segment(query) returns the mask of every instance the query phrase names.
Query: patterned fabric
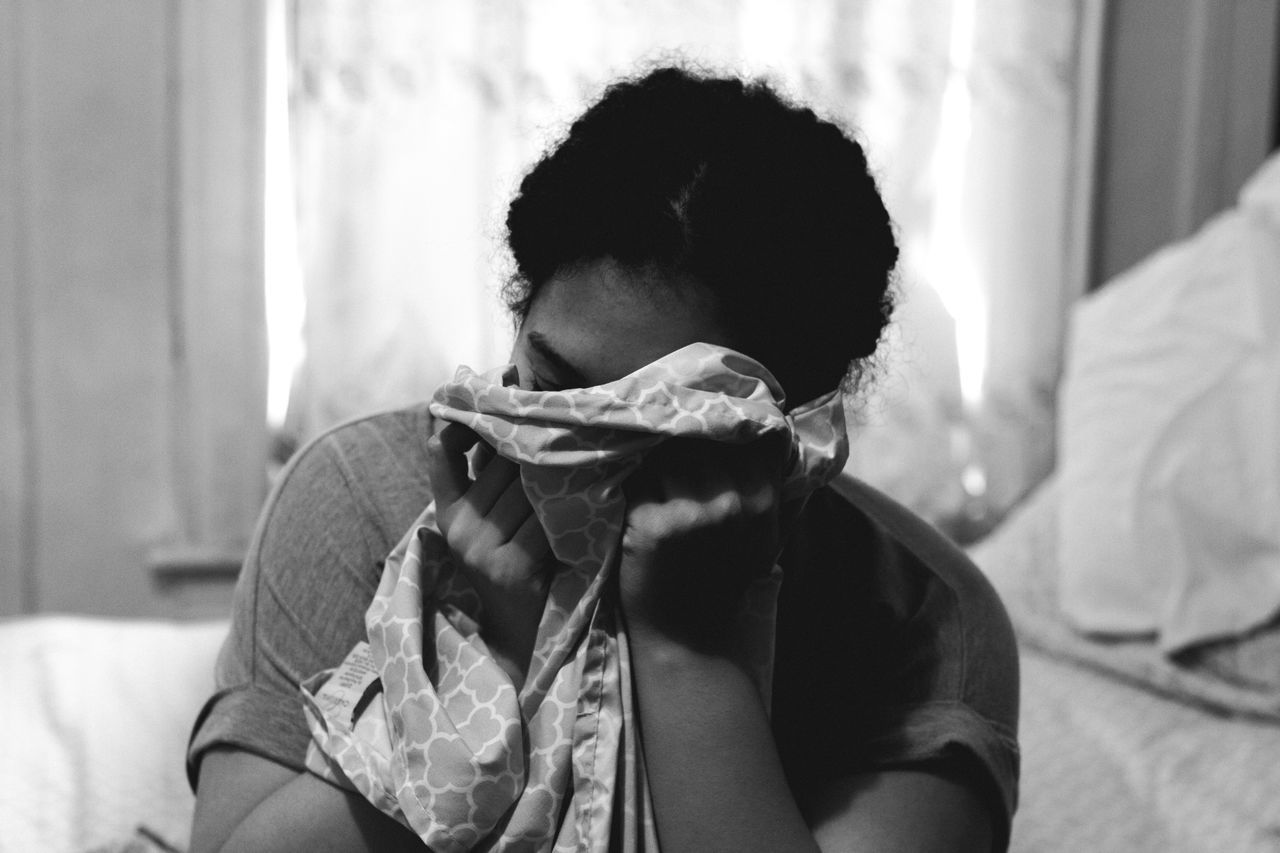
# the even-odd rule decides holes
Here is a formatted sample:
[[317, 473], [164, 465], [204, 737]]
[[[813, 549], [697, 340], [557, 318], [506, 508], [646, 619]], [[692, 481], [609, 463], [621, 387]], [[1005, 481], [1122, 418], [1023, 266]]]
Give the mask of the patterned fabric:
[[[767, 370], [751, 359], [721, 347], [694, 343], [610, 384], [565, 392], [532, 392], [515, 387], [514, 367], [480, 376], [466, 367], [434, 396], [433, 415], [471, 427], [501, 455], [519, 463], [524, 487], [558, 561], [525, 683], [518, 690], [488, 652], [477, 626], [484, 623], [479, 598], [453, 565], [431, 504], [392, 552], [366, 619], [369, 642], [357, 646], [341, 667], [320, 673], [303, 684], [304, 704], [313, 739], [306, 761], [311, 771], [354, 790], [416, 832], [433, 850], [657, 850], [634, 711], [627, 641], [608, 582], [616, 566], [626, 507], [621, 485], [650, 449], [670, 437], [681, 436], [744, 444], [772, 435], [789, 435], [790, 442], [759, 444], [788, 454], [782, 493], [784, 504], [801, 500], [841, 470], [848, 451], [839, 390], [785, 414], [781, 390]], [[740, 622], [761, 690], [767, 695], [771, 668], [773, 617], [780, 572], [776, 569], [752, 588]]]

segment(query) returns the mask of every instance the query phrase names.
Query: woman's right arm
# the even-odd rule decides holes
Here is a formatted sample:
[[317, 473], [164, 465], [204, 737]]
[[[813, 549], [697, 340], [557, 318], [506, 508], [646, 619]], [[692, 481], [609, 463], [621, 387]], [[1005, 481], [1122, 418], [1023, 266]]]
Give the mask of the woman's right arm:
[[[198, 794], [191, 846], [192, 853], [223, 851], [426, 850], [415, 835], [355, 794], [253, 752], [223, 743], [205, 750], [199, 764]], [[455, 424], [430, 441], [425, 460], [433, 484], [441, 528], [492, 611], [500, 615], [505, 632], [487, 624], [483, 629], [492, 650], [517, 682], [522, 678], [545, 597], [544, 561], [548, 546], [520, 487], [517, 467], [500, 458], [485, 466], [474, 483], [468, 478], [465, 452], [478, 440], [470, 431]], [[306, 551], [334, 539], [359, 545], [367, 539], [356, 511], [359, 502], [342, 497], [341, 481], [326, 469], [328, 453], [303, 454], [292, 481], [270, 510], [256, 549], [264, 558], [248, 561], [254, 577], [245, 578], [244, 593], [262, 584], [262, 603], [250, 610], [256, 631], [268, 624], [294, 625], [298, 614], [306, 614], [305, 635], [315, 635], [320, 624], [339, 615], [362, 624], [363, 607], [315, 598], [314, 587], [332, 591], [336, 582], [349, 577], [364, 563], [374, 564], [374, 551], [356, 557], [347, 570], [317, 578], [313, 567], [333, 564], [333, 554]], [[317, 659], [303, 665], [294, 643], [288, 664], [299, 672], [272, 689], [284, 696], [296, 693], [296, 679], [334, 662]], [[261, 676], [278, 678], [278, 646], [255, 664]], [[346, 640], [327, 652], [331, 658], [350, 646]], [[305, 497], [310, 492], [328, 498], [318, 503]], [[258, 717], [257, 729], [273, 725], [264, 717]], [[354, 597], [359, 591], [351, 588], [337, 598]]]
[[423, 409], [382, 414], [347, 424], [313, 441], [288, 464], [266, 504], [237, 585], [230, 632], [218, 660], [217, 693], [201, 713], [187, 754], [197, 793], [190, 848], [195, 853], [229, 850], [424, 850], [421, 842], [394, 846], [402, 828], [392, 819], [377, 813], [358, 798], [299, 770], [310, 739], [297, 684], [317, 671], [338, 665], [356, 642], [366, 637], [363, 614], [379, 580], [380, 562], [431, 497], [424, 440], [433, 423]]
[[249, 752], [225, 748], [211, 749], [202, 759], [199, 781], [200, 794], [193, 823], [190, 853], [270, 853], [290, 851], [329, 853], [364, 851], [419, 852], [427, 849], [416, 835], [369, 804], [364, 798], [331, 785], [310, 774], [299, 772]]

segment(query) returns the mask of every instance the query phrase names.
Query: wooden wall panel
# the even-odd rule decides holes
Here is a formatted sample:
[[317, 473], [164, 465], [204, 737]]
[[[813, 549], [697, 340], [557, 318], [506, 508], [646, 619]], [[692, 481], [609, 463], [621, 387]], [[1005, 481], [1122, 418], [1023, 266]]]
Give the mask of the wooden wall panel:
[[1110, 0], [1108, 7], [1094, 223], [1094, 259], [1090, 284], [1099, 285], [1164, 245], [1193, 233], [1208, 217], [1232, 205], [1242, 183], [1259, 165], [1270, 148], [1275, 106], [1280, 0], [1195, 0], [1173, 3], [1163, 0]]
[[257, 0], [185, 3], [173, 28], [178, 51], [175, 74], [181, 85], [174, 98], [178, 145], [175, 163], [178, 273], [171, 282], [175, 345], [172, 379], [170, 441], [172, 489], [179, 501], [178, 535], [152, 549], [147, 563], [160, 592], [170, 598], [168, 607], [198, 614], [223, 612], [266, 489], [267, 432], [266, 427], [267, 352], [263, 258], [265, 4]]
[[168, 283], [172, 275], [170, 198], [173, 145], [169, 100], [166, 28], [175, 5], [156, 0], [81, 3], [74, 0], [43, 0], [22, 4], [20, 38], [24, 40], [21, 101], [27, 168], [22, 176], [28, 205], [24, 225], [30, 310], [30, 380], [35, 391], [30, 419], [36, 445], [31, 464], [35, 484], [36, 608], [122, 615], [155, 612], [143, 558], [152, 540], [170, 536], [176, 521], [166, 468], [170, 336]]
[[17, 7], [11, 2], [0, 2], [0, 617], [30, 609], [30, 575], [31, 557], [29, 533], [30, 484], [26, 462], [30, 431], [26, 422], [29, 408], [23, 401], [27, 395], [26, 344], [27, 306], [19, 230], [24, 217], [19, 179], [22, 150], [18, 100], [21, 89]]
[[265, 493], [268, 446], [266, 429], [267, 355], [263, 269], [264, 73], [264, 4], [256, 0], [221, 0], [185, 5], [179, 28], [181, 93], [178, 99], [182, 314], [179, 318], [185, 349], [181, 375], [186, 388], [186, 412], [178, 412], [180, 441], [175, 442], [187, 459], [174, 468], [187, 478], [184, 541], [223, 553], [243, 550]]
[[[153, 573], [156, 560], [199, 568], [207, 555], [225, 570], [227, 554], [243, 550], [265, 487], [265, 346], [261, 265], [262, 4], [256, 0], [98, 0], [0, 0], [0, 379], [0, 612], [64, 611], [121, 616], [178, 616], [222, 611], [230, 587], [220, 584], [214, 597], [188, 588], [189, 573]], [[194, 572], [196, 588], [209, 574]]]

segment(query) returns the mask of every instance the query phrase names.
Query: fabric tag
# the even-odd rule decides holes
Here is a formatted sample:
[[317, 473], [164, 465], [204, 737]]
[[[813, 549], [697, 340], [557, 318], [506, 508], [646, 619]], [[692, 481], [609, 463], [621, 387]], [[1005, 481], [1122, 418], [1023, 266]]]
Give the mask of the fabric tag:
[[352, 726], [371, 698], [381, 690], [379, 675], [369, 644], [363, 641], [356, 644], [339, 667], [334, 670], [315, 696], [316, 703], [328, 716], [343, 719], [349, 719]]

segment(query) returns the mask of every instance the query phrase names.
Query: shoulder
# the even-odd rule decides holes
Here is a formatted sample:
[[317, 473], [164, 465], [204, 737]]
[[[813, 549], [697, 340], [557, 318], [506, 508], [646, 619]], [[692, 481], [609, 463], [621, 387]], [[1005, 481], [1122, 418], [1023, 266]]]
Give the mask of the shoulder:
[[[1016, 650], [1012, 627], [1001, 600], [986, 576], [953, 541], [897, 501], [854, 477], [845, 475], [835, 479], [825, 495], [831, 515], [844, 517], [843, 528], [860, 532], [860, 541], [842, 543], [874, 548], [877, 560], [867, 568], [886, 598], [903, 614], [943, 616], [956, 635], [949, 638], [971, 652], [987, 652], [995, 656], [986, 662], [1011, 663]], [[830, 536], [830, 528], [821, 532], [810, 530], [810, 535]], [[933, 608], [931, 598], [941, 598]]]
[[344, 622], [359, 621], [347, 612], [351, 601], [371, 598], [381, 571], [381, 562], [432, 498], [425, 465], [426, 443], [431, 434], [431, 418], [424, 405], [366, 416], [332, 428], [302, 447], [281, 473], [260, 518], [258, 530], [245, 563], [241, 582], [254, 586], [251, 594], [237, 594], [237, 608], [254, 607], [257, 626], [281, 626], [302, 620], [302, 629], [314, 629], [335, 619]]
[[320, 479], [347, 490], [366, 491], [382, 478], [397, 479], [413, 471], [422, 471], [426, 458], [426, 446], [434, 424], [426, 403], [404, 408], [378, 412], [346, 421], [328, 429], [312, 439], [297, 452], [281, 472], [277, 493], [298, 488], [298, 480], [309, 481]]
[[1017, 674], [1016, 643], [1006, 610], [988, 579], [957, 545], [924, 520], [888, 496], [851, 476], [842, 476], [814, 495], [802, 516], [793, 549], [797, 566], [786, 566], [788, 582], [795, 576], [797, 600], [851, 617], [857, 615], [874, 630], [878, 647], [911, 655], [915, 664], [934, 669], [928, 684], [918, 684], [919, 698], [976, 702], [995, 719], [1016, 722]]
[[295, 454], [281, 473], [261, 516], [262, 527], [277, 527], [281, 521], [312, 527], [317, 520], [337, 511], [373, 527], [385, 539], [398, 537], [430, 499], [430, 485], [426, 473], [426, 446], [432, 432], [432, 418], [425, 403], [420, 405], [368, 415], [339, 424], [313, 439]]
[[431, 434], [431, 419], [425, 405], [363, 417], [330, 429], [299, 450], [281, 472], [264, 507], [238, 580], [232, 606], [230, 632], [218, 658], [217, 691], [199, 714], [188, 750], [188, 768], [193, 780], [202, 754], [213, 746], [227, 746], [254, 753], [295, 769], [299, 768], [309, 738], [297, 696], [297, 683], [316, 672], [337, 665], [364, 634], [363, 614], [375, 591], [383, 559], [432, 498], [425, 466], [426, 443]]
[[[819, 785], [852, 767], [862, 772], [911, 767], [971, 779], [1007, 828], [1016, 800], [1019, 757], [1016, 739], [1019, 686], [1017, 648], [1009, 618], [994, 588], [958, 546], [904, 506], [859, 480], [844, 475], [812, 496], [783, 558], [784, 578], [778, 620], [775, 709], [780, 747], [796, 776]], [[805, 747], [816, 725], [834, 733], [816, 749]]]

